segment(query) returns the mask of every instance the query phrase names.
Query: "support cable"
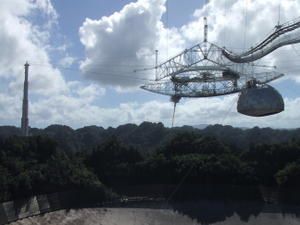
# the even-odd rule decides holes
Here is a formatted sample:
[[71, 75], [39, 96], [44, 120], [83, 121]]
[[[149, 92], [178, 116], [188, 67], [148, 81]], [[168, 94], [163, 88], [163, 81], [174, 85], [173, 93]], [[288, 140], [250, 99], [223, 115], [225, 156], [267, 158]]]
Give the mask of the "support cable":
[[167, 58], [169, 58], [169, 0], [167, 0], [166, 3], [166, 22], [167, 38], [167, 47], [166, 45], [167, 49]]
[[[104, 77], [117, 78], [122, 78], [135, 80], [146, 81], [153, 81], [155, 80], [151, 79], [135, 77], [131, 75], [129, 75], [130, 73], [124, 75], [124, 72], [123, 75], [119, 75], [119, 73], [111, 71], [105, 71], [102, 73], [96, 72], [90, 71], [92, 72], [87, 72], [84, 74], [89, 74], [98, 75]], [[54, 66], [62, 70], [66, 70], [78, 72], [82, 72], [79, 69], [57, 65], [52, 64], [52, 66]], [[46, 64], [31, 63], [32, 66], [36, 66], [43, 67], [51, 68], [51, 66]]]
[[158, 73], [157, 69], [158, 63], [158, 50], [155, 50], [155, 80], [158, 80]]
[[281, 12], [281, 4], [279, 1], [278, 10], [278, 23], [277, 28], [280, 28]]
[[[192, 163], [190, 167], [186, 173], [182, 178], [178, 184], [176, 186], [174, 190], [168, 197], [166, 201], [166, 204], [170, 203], [169, 202], [178, 191], [183, 184], [184, 182], [193, 170], [196, 164], [194, 164]], [[221, 121], [224, 122], [227, 118], [229, 114], [232, 109], [233, 106], [236, 101], [237, 98], [234, 98], [231, 105], [230, 106], [227, 112], [225, 113], [223, 118], [221, 118]], [[237, 97], [239, 97], [238, 95]]]
[[[190, 168], [188, 169], [186, 173], [182, 178], [178, 184], [176, 186], [174, 190], [168, 197], [166, 201], [166, 204], [168, 204], [168, 203], [178, 191], [185, 181], [190, 174], [193, 170], [196, 164], [191, 164]], [[172, 128], [174, 124], [175, 112], [176, 108], [176, 104], [177, 104], [179, 100], [178, 99], [177, 103], [175, 97], [178, 97], [176, 96], [172, 96], [170, 100], [174, 102], [174, 107], [172, 121]], [[227, 117], [228, 116], [230, 111], [231, 111], [233, 106], [235, 102], [235, 98], [227, 113], [224, 115], [223, 120], [224, 121]], [[175, 88], [176, 90], [176, 87]]]
[[174, 104], [173, 112], [172, 121], [172, 127], [171, 125], [172, 129], [174, 127], [175, 115], [176, 107], [177, 103], [175, 101]]
[[[243, 44], [243, 51], [247, 50], [246, 49], [246, 36], [247, 32], [248, 20], [248, 13], [247, 9], [248, 5], [248, 0], [244, 0], [244, 29]], [[244, 68], [245, 70], [245, 64], [242, 64], [242, 72], [245, 73]], [[247, 75], [246, 74], [246, 79], [248, 79]]]
[[300, 53], [298, 51], [298, 49], [297, 51], [294, 45], [291, 45], [292, 48], [297, 56], [300, 57]]
[[248, 22], [248, 0], [245, 0], [244, 3], [244, 33], [243, 44], [243, 48], [245, 52], [246, 49], [246, 41]]
[[230, 105], [229, 106], [228, 110], [226, 111], [223, 117], [223, 119], [222, 117], [219, 124], [223, 124], [226, 120], [232, 110], [235, 103], [235, 101], [236, 103], [238, 99], [240, 95], [241, 94], [237, 94], [237, 96], [233, 98], [233, 99]]

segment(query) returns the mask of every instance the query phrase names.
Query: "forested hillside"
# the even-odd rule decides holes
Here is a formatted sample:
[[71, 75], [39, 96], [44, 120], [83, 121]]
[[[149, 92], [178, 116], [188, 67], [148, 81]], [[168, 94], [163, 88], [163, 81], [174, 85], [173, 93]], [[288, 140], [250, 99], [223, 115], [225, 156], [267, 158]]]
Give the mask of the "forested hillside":
[[65, 153], [64, 151], [58, 150], [56, 142], [53, 140], [42, 136], [28, 137], [19, 137], [15, 136], [0, 140], [0, 202], [25, 197], [41, 194], [65, 191], [74, 190], [98, 190], [104, 197], [106, 194], [106, 190], [96, 175], [86, 167], [84, 162], [85, 158]]
[[[63, 126], [52, 126], [42, 130], [34, 130], [40, 135], [28, 137], [11, 136], [0, 139], [0, 201], [38, 194], [69, 190], [83, 190], [100, 189], [104, 197], [108, 193], [103, 185], [114, 188], [126, 185], [142, 185], [149, 186], [158, 184], [175, 185], [179, 183], [190, 185], [199, 185], [203, 187], [218, 188], [223, 191], [222, 186], [226, 185], [230, 187], [240, 186], [245, 187], [251, 187], [266, 186], [282, 188], [300, 188], [300, 139], [296, 138], [297, 130], [291, 131], [282, 131], [270, 130], [273, 137], [267, 136], [267, 130], [255, 128], [241, 132], [240, 136], [244, 137], [247, 135], [258, 142], [243, 142], [244, 147], [234, 146], [230, 138], [236, 137], [241, 141], [236, 128], [217, 126], [209, 127], [205, 130], [199, 130], [187, 127], [172, 129], [165, 128], [160, 124], [143, 123], [139, 126], [129, 125], [104, 130], [103, 128], [91, 127], [76, 130]], [[276, 136], [283, 132], [289, 133], [290, 140], [284, 142], [266, 144], [262, 137], [274, 143]], [[238, 193], [234, 189], [230, 188], [231, 193]], [[144, 154], [146, 148], [153, 149]], [[214, 131], [214, 135], [209, 136], [209, 132]], [[223, 139], [218, 137], [225, 132]], [[261, 132], [258, 137], [254, 131]], [[89, 136], [89, 130], [95, 136]], [[242, 196], [250, 196], [248, 192]], [[236, 134], [230, 137], [230, 132]], [[77, 147], [77, 152], [72, 149]], [[213, 195], [217, 193], [210, 191]]]
[[[267, 128], [260, 128], [256, 127], [249, 129], [234, 128], [230, 126], [214, 125], [210, 125], [203, 129], [197, 129], [190, 126], [171, 128], [164, 127], [162, 123], [156, 123], [144, 122], [139, 125], [131, 124], [122, 125], [116, 128], [110, 127], [106, 129], [96, 126], [89, 126], [78, 129], [73, 129], [67, 126], [59, 125], [52, 125], [44, 129], [31, 128], [30, 132], [32, 136], [40, 135], [52, 138], [58, 143], [58, 147], [68, 152], [91, 151], [93, 148], [102, 143], [110, 137], [114, 136], [127, 145], [137, 147], [143, 154], [153, 152], [157, 147], [166, 143], [177, 134], [188, 131], [196, 133], [200, 135], [214, 137], [230, 146], [233, 149], [243, 151], [248, 150], [251, 145], [264, 144], [273, 144], [287, 142], [292, 140], [296, 140], [300, 138], [300, 129], [286, 130], [282, 130]], [[20, 129], [15, 127], [2, 126], [0, 129], [0, 138], [16, 135], [20, 135]]]

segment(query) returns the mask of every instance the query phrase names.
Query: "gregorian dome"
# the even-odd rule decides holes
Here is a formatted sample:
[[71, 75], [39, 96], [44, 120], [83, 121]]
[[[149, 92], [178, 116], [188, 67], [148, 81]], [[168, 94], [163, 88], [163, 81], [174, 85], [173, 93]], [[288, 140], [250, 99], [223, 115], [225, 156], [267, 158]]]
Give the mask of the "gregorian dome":
[[255, 117], [266, 116], [282, 112], [284, 109], [284, 102], [282, 97], [277, 90], [270, 86], [266, 84], [259, 86], [255, 83], [250, 85], [246, 88], [242, 90], [238, 100], [237, 107], [237, 111], [242, 114]]

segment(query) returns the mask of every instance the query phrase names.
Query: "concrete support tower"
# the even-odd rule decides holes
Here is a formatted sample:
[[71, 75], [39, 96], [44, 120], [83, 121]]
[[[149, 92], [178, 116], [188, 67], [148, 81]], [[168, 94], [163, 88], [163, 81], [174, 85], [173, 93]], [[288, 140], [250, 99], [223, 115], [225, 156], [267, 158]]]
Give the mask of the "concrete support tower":
[[24, 85], [23, 102], [22, 110], [21, 127], [21, 131], [23, 136], [28, 136], [29, 134], [29, 127], [28, 110], [28, 73], [29, 65], [27, 61], [25, 65], [25, 76]]

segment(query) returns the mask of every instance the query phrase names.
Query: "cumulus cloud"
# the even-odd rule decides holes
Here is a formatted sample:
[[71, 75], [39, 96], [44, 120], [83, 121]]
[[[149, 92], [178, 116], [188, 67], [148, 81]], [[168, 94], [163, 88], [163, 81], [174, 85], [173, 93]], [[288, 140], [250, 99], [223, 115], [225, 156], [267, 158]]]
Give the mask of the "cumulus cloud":
[[[291, 0], [268, 0], [264, 1], [254, 0], [250, 1], [238, 0], [212, 0], [203, 7], [195, 10], [192, 20], [181, 27], [166, 28], [161, 19], [165, 9], [165, 0], [141, 0], [127, 5], [120, 11], [98, 20], [86, 19], [80, 29], [80, 37], [86, 51], [86, 59], [81, 63], [81, 68], [86, 77], [104, 84], [119, 86], [136, 86], [140, 81], [128, 78], [129, 75], [138, 78], [153, 78], [155, 73], [132, 73], [133, 69], [143, 65], [150, 67], [154, 61], [153, 53], [155, 49], [160, 49], [160, 59], [166, 59], [203, 40], [203, 16], [209, 16], [209, 41], [217, 44], [221, 47], [225, 46], [230, 50], [237, 53], [247, 50], [263, 39], [277, 24], [279, 17], [278, 10], [280, 5], [280, 23], [285, 22], [297, 17], [300, 9], [300, 2]], [[296, 68], [297, 64], [295, 53], [290, 46], [283, 49], [280, 53], [276, 52], [265, 58], [264, 62], [256, 62], [272, 66], [276, 65], [278, 70], [289, 75], [299, 75], [292, 72], [291, 67]], [[297, 80], [297, 76], [289, 76]]]
[[[142, 82], [138, 80], [140, 78], [149, 78], [149, 76], [153, 79], [153, 73], [134, 73], [133, 70], [154, 66], [154, 55], [155, 49], [165, 49], [161, 46], [166, 46], [168, 36], [170, 37], [169, 44], [171, 45], [170, 52], [175, 53], [174, 48], [178, 51], [182, 49], [183, 43], [175, 28], [168, 33], [161, 20], [162, 16], [165, 11], [165, 4], [166, 0], [140, 0], [126, 5], [120, 12], [116, 12], [108, 17], [105, 16], [98, 20], [86, 19], [79, 31], [80, 35], [80, 39], [86, 50], [86, 59], [81, 63], [81, 68], [86, 77], [100, 82], [104, 84], [124, 87], [132, 86], [136, 86]], [[130, 79], [129, 76], [133, 77], [137, 79]]]
[[[290, 124], [290, 120], [288, 119], [291, 110], [297, 109], [297, 106], [292, 104], [292, 100], [286, 99], [285, 98], [286, 108], [284, 112], [276, 115], [265, 117], [251, 117], [242, 115], [237, 112], [236, 108], [237, 106], [238, 94], [234, 94], [223, 97], [217, 98], [205, 98], [194, 100], [189, 100], [185, 101], [178, 105], [178, 110], [176, 116], [177, 125], [182, 125], [187, 124], [191, 125], [200, 124], [221, 124], [225, 125], [228, 124], [239, 127], [252, 127], [256, 126], [267, 127], [274, 127], [278, 128], [285, 127], [296, 127], [300, 125], [300, 124]], [[299, 116], [296, 115], [291, 116], [295, 119]], [[276, 124], [273, 122], [276, 121]]]
[[76, 62], [76, 58], [68, 55], [68, 53], [66, 56], [62, 58], [59, 62], [59, 66], [60, 65], [64, 67], [69, 67], [75, 63]]
[[[112, 120], [117, 116], [121, 116], [113, 113], [118, 110], [110, 109], [103, 109], [96, 105], [97, 99], [103, 97], [106, 93], [105, 89], [95, 84], [86, 85], [78, 81], [72, 81], [67, 83], [67, 92], [63, 94], [56, 94], [46, 97], [44, 96], [34, 100], [32, 100], [32, 93], [29, 92], [30, 96], [29, 109], [29, 122], [31, 127], [44, 127], [54, 123], [57, 124], [64, 124], [75, 127], [83, 126], [91, 124], [106, 123], [107, 119]], [[19, 96], [8, 93], [0, 93], [0, 125], [20, 125], [21, 114], [22, 98]]]
[[[193, 20], [189, 23], [181, 27], [181, 31], [185, 39], [191, 43], [203, 41], [203, 32], [193, 32], [196, 30], [201, 30], [203, 26], [203, 17], [208, 15], [209, 29], [209, 41], [217, 44], [222, 47], [224, 46], [228, 49], [236, 53], [240, 53], [253, 47], [259, 42], [263, 40], [279, 22], [283, 23], [299, 17], [300, 1], [288, 0], [267, 0], [263, 1], [255, 0], [248, 1], [240, 0], [211, 0], [206, 6], [196, 10], [194, 14]], [[296, 57], [299, 57], [293, 46], [287, 46], [272, 53], [264, 59], [255, 63], [260, 64], [264, 64], [272, 66], [275, 65], [279, 71], [286, 74], [288, 78], [299, 80], [299, 73], [294, 73], [298, 68]], [[280, 10], [280, 18], [279, 15], [279, 8]]]
[[46, 48], [50, 34], [48, 30], [49, 26], [44, 27], [41, 25], [36, 25], [27, 18], [37, 12], [46, 16], [45, 23], [54, 22], [57, 18], [57, 14], [49, 0], [39, 0], [35, 1], [31, 0], [1, 0], [0, 19], [0, 24], [1, 28], [0, 33], [1, 50], [0, 55], [0, 79], [7, 81], [9, 86], [13, 92], [22, 88], [24, 69], [23, 65], [27, 60], [31, 63], [42, 64], [43, 66], [30, 71], [30, 81], [31, 91], [46, 95], [49, 94], [62, 92], [66, 90], [66, 83], [61, 73], [51, 65], [49, 57]]
[[[105, 90], [95, 85], [74, 84], [74, 82], [67, 82], [59, 69], [55, 68], [51, 63], [50, 55], [47, 50], [52, 29], [51, 28], [57, 21], [58, 15], [53, 6], [50, 0], [2, 0], [0, 10], [0, 41], [1, 45], [0, 60], [0, 80], [1, 84], [0, 97], [0, 123], [19, 125], [21, 114], [22, 94], [24, 78], [24, 65], [27, 60], [30, 62], [29, 73], [30, 114], [34, 117], [30, 118], [31, 125], [41, 126], [43, 120], [50, 117], [54, 122], [56, 117], [63, 118], [64, 114], [60, 114], [60, 106], [62, 111], [66, 113], [70, 104], [80, 107], [93, 102], [96, 98], [105, 94]], [[64, 59], [64, 63], [70, 63], [71, 59]], [[82, 102], [78, 102], [75, 98], [80, 98]], [[53, 112], [58, 113], [53, 117]]]
[[[193, 31], [203, 29], [203, 17], [208, 15], [209, 27], [210, 41], [219, 43], [222, 46], [232, 47], [235, 51], [243, 51], [244, 48], [248, 49], [259, 41], [260, 41], [277, 25], [279, 18], [281, 23], [289, 21], [298, 17], [299, 15], [300, 2], [292, 0], [267, 0], [263, 1], [255, 0], [250, 0], [246, 1], [242, 0], [210, 0], [208, 4], [199, 9], [195, 10], [192, 21], [181, 28], [184, 33], [185, 38], [195, 41], [202, 41], [203, 32], [196, 32], [192, 35]], [[280, 8], [280, 19], [279, 16], [279, 6]]]
[[[85, 86], [80, 83], [75, 81], [75, 82], [68, 82], [69, 94], [67, 95], [55, 95], [49, 98], [44, 98], [30, 104], [31, 116], [31, 125], [39, 127], [43, 126], [47, 126], [54, 123], [57, 124], [66, 124], [74, 127], [83, 126], [94, 123], [98, 123], [100, 117], [102, 113], [99, 109], [97, 114], [95, 114], [95, 109], [96, 108], [94, 101], [105, 94], [105, 89], [93, 84]], [[108, 114], [113, 118], [114, 114]]]
[[0, 93], [0, 121], [1, 125], [6, 124], [6, 125], [11, 124], [16, 124], [16, 122], [20, 122], [21, 121], [16, 121], [16, 118], [19, 118], [20, 113], [21, 109], [21, 102], [18, 97], [8, 95], [3, 93]]
[[[118, 86], [136, 86], [139, 82], [122, 77], [115, 78], [114, 75], [129, 74], [140, 78], [141, 74], [131, 74], [132, 67], [128, 68], [118, 68], [118, 66], [125, 66], [148, 64], [154, 61], [153, 56], [148, 56], [158, 48], [162, 53], [159, 59], [165, 59], [203, 40], [203, 17], [208, 15], [209, 31], [209, 41], [217, 44], [222, 47], [224, 46], [236, 53], [242, 52], [250, 48], [263, 39], [277, 24], [279, 17], [278, 11], [280, 6], [280, 23], [286, 22], [299, 16], [300, 2], [291, 0], [267, 0], [263, 1], [255, 0], [211, 0], [203, 7], [196, 9], [191, 20], [181, 27], [166, 28], [162, 22], [162, 16], [165, 11], [165, 1], [151, 0], [141, 0], [126, 5], [122, 10], [107, 17], [103, 17], [98, 20], [86, 19], [80, 30], [80, 37], [86, 51], [86, 58], [81, 65], [82, 70], [88, 78], [104, 84]], [[223, 98], [213, 98], [194, 100], [188, 100], [178, 105], [177, 120], [180, 125], [186, 124], [209, 123], [221, 123], [225, 114], [227, 123], [239, 126], [242, 124], [246, 126], [258, 125], [267, 126], [272, 126], [274, 120], [279, 121], [276, 125], [280, 127], [291, 127], [291, 120], [298, 118], [294, 113], [298, 99], [286, 99], [286, 111], [278, 115], [265, 118], [253, 118], [240, 115], [235, 111], [237, 97], [228, 96]], [[171, 104], [152, 101], [142, 104], [131, 103], [120, 106], [132, 123], [144, 120], [168, 122], [172, 108]], [[276, 51], [258, 64], [276, 65], [280, 72], [286, 73], [287, 77], [296, 80], [300, 80], [296, 72], [298, 63], [295, 57], [300, 55], [300, 49], [296, 46], [289, 46]], [[228, 105], [232, 105], [232, 112], [228, 112]], [[147, 73], [145, 77], [153, 77], [154, 74]], [[89, 74], [96, 71], [97, 73]]]
[[[89, 125], [96, 125], [105, 127], [114, 126], [127, 123], [134, 123], [138, 124], [144, 121], [157, 122], [162, 122], [167, 126], [171, 126], [171, 122], [173, 106], [170, 102], [154, 100], [142, 103], [134, 102], [124, 102], [114, 107], [103, 107], [93, 104], [93, 99], [86, 96], [77, 97], [57, 96], [50, 99], [45, 99], [30, 106], [31, 110], [32, 126], [43, 127], [53, 123], [65, 124], [76, 128]], [[279, 114], [267, 117], [259, 118], [248, 117], [237, 113], [236, 109], [237, 95], [232, 95], [220, 98], [205, 98], [201, 99], [185, 100], [177, 106], [175, 122], [175, 126], [205, 124], [228, 124], [239, 127], [255, 127], [253, 126], [280, 128], [296, 128], [300, 126], [300, 118], [298, 106], [300, 103], [300, 98], [292, 99], [285, 99], [286, 107], [285, 111]]]

